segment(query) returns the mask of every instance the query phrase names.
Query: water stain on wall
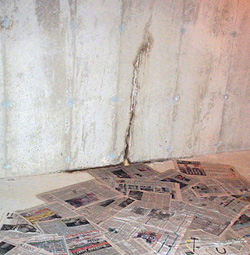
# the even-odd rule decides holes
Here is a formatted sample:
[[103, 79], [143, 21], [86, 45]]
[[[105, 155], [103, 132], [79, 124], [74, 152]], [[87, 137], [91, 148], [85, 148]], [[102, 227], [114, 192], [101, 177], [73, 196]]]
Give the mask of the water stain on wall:
[[190, 24], [194, 25], [198, 19], [200, 10], [200, 3], [199, 5], [198, 1], [191, 0], [184, 0], [184, 15], [183, 20], [184, 24]]
[[[67, 67], [66, 42], [66, 36], [68, 27], [67, 25], [67, 21], [61, 19], [61, 11], [60, 0], [36, 0], [35, 10], [38, 23], [39, 24], [41, 44], [43, 52], [42, 57], [43, 58], [44, 72], [46, 76], [47, 84], [45, 100], [48, 106], [41, 105], [42, 108], [47, 106], [48, 110], [48, 119], [46, 120], [54, 124], [59, 130], [64, 129], [64, 136], [60, 138], [62, 144], [61, 146], [63, 155], [71, 155], [69, 143], [70, 139], [70, 135], [67, 131], [68, 114], [65, 108], [70, 111], [68, 105], [67, 92], [68, 88]], [[58, 123], [54, 123], [56, 119]], [[72, 84], [68, 85], [72, 87]], [[68, 164], [67, 159], [66, 162]]]
[[212, 32], [215, 36], [219, 36], [224, 35], [227, 30], [228, 25], [232, 22], [233, 18], [232, 13], [232, 5], [229, 1], [223, 2], [225, 1], [220, 2], [219, 0], [218, 5], [219, 6], [213, 6], [212, 8], [214, 9], [212, 19], [213, 23], [212, 21], [210, 26], [211, 34]]
[[37, 19], [40, 26], [43, 27], [44, 31], [46, 31], [50, 33], [54, 33], [55, 30], [59, 28], [60, 24], [60, 1], [58, 0], [36, 0], [36, 5], [35, 10], [36, 8]]
[[129, 153], [129, 149], [132, 137], [133, 125], [134, 120], [136, 112], [137, 98], [138, 93], [142, 82], [140, 80], [141, 74], [142, 72], [144, 76], [145, 68], [145, 64], [149, 58], [149, 54], [152, 49], [154, 40], [149, 30], [151, 24], [152, 16], [151, 16], [149, 20], [146, 24], [144, 30], [143, 37], [143, 41], [140, 46], [137, 52], [137, 54], [134, 60], [133, 64], [133, 68], [132, 87], [130, 99], [130, 112], [129, 123], [125, 139], [124, 161], [125, 163], [129, 162], [129, 158], [128, 157]]

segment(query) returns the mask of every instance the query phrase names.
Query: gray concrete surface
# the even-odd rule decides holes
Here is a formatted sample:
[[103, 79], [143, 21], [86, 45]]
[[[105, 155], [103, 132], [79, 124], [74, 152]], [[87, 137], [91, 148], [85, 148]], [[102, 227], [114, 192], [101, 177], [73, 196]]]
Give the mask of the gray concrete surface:
[[124, 137], [116, 137], [116, 122], [118, 78], [118, 66], [120, 34], [119, 27], [121, 16], [121, 2], [116, 0], [104, 1], [97, 0], [91, 1], [42, 0], [30, 1], [19, 1], [3, 0], [0, 7], [1, 13], [1, 37], [2, 55], [0, 59], [1, 67], [1, 123], [0, 177], [22, 175], [39, 174], [69, 169], [115, 164], [122, 161], [120, 154], [124, 147]]
[[[120, 82], [122, 86], [126, 86], [128, 80], [135, 81], [133, 85], [138, 87], [135, 115], [131, 130], [130, 149], [129, 158], [133, 161], [138, 161], [171, 157], [189, 156], [227, 151], [246, 150], [250, 145], [250, 124], [248, 116], [250, 107], [249, 95], [250, 91], [250, 61], [249, 31], [250, 19], [250, 2], [246, 0], [219, 1], [215, 0], [206, 1], [168, 1], [162, 0], [152, 1], [125, 1], [123, 20], [124, 31], [121, 42], [122, 46], [120, 72]], [[139, 68], [131, 65], [141, 53], [141, 62]]]
[[0, 173], [0, 178], [15, 176], [50, 173], [68, 169], [86, 168], [120, 163], [124, 160], [124, 156], [133, 162], [163, 158], [191, 156], [226, 151], [246, 150], [250, 148], [249, 94], [250, 90], [250, 47], [249, 40], [250, 18], [250, 2], [246, 0], [155, 0], [121, 0], [102, 1], [98, 0], [48, 0], [20, 1], [2, 0], [0, 10]]

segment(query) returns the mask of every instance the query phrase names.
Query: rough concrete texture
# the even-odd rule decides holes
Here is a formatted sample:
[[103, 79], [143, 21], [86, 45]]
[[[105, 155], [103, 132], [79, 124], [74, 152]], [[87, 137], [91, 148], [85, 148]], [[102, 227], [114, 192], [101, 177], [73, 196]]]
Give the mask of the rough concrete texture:
[[225, 151], [241, 150], [250, 148], [249, 130], [250, 126], [248, 115], [250, 103], [248, 96], [250, 88], [249, 62], [250, 56], [249, 36], [250, 22], [250, 2], [246, 0], [146, 0], [124, 1], [114, 0], [48, 0], [20, 1], [2, 0], [0, 10], [0, 104], [0, 177], [48, 173], [69, 169], [94, 167], [120, 163], [126, 158], [133, 162], [172, 157], [180, 157]]
[[[224, 151], [239, 150], [249, 148], [250, 144], [249, 131], [250, 122], [246, 118], [249, 107], [249, 75], [249, 12], [250, 2], [240, 0], [185, 1], [155, 1], [126, 1], [123, 25], [125, 27], [122, 39], [122, 48], [127, 50], [121, 56], [120, 82], [124, 87], [128, 78], [133, 81], [136, 74], [136, 84], [139, 88], [137, 94], [137, 105], [131, 131], [129, 157], [132, 162], [162, 158], [187, 156]], [[142, 55], [140, 67], [136, 68], [131, 65], [138, 55], [142, 46], [150, 38], [151, 43], [146, 53]]]
[[[1, 166], [0, 177], [51, 172], [82, 167], [91, 167], [118, 163], [122, 160], [120, 155], [123, 150], [124, 137], [116, 139], [116, 121], [115, 117], [117, 109], [118, 64], [120, 36], [119, 26], [121, 17], [121, 2], [116, 0], [104, 1], [95, 0], [87, 1], [46, 0], [26, 1], [17, 1], [5, 0], [0, 2], [3, 13], [1, 17], [1, 43], [3, 48], [1, 62], [4, 67], [1, 77], [1, 87], [4, 91], [1, 95], [1, 110], [3, 115], [1, 129]], [[3, 25], [7, 18], [10, 24]]]

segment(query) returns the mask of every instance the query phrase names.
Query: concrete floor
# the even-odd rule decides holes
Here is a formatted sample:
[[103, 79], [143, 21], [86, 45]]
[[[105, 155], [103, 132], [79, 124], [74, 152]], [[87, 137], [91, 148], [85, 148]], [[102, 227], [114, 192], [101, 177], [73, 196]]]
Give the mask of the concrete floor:
[[[78, 171], [80, 172], [66, 173], [60, 173], [47, 175], [43, 175], [24, 177], [11, 178], [7, 179], [0, 179], [0, 218], [3, 213], [7, 211], [13, 211], [23, 209], [44, 203], [36, 197], [37, 194], [54, 189], [77, 183], [82, 181], [86, 181], [93, 178], [85, 171]], [[238, 171], [242, 175], [250, 181], [250, 151], [242, 151], [240, 152], [226, 153], [222, 153], [214, 155], [209, 155], [199, 156], [192, 158], [196, 160], [233, 165]], [[152, 167], [160, 172], [162, 172], [170, 168], [173, 168], [173, 165], [171, 161], [167, 161], [163, 162], [157, 162], [149, 164]]]

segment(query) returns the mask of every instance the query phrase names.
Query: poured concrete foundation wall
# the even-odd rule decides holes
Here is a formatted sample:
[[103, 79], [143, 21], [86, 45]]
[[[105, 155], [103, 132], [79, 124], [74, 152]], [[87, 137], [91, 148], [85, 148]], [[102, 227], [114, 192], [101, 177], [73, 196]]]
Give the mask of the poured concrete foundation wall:
[[250, 2], [246, 0], [137, 0], [133, 1], [123, 0], [67, 0], [2, 0], [0, 10], [0, 100], [1, 104], [0, 113], [0, 177], [46, 173], [69, 169], [86, 168], [120, 163], [127, 158], [132, 162], [226, 151], [250, 149], [249, 95], [250, 89]]

